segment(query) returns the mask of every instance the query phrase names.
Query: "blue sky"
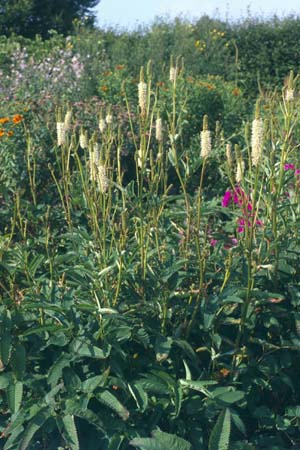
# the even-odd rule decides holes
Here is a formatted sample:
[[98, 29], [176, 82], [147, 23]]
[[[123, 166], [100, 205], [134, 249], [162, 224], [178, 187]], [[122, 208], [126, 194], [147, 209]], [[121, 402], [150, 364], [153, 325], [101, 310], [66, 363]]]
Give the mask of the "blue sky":
[[220, 18], [237, 19], [248, 15], [247, 10], [254, 16], [258, 15], [266, 17], [276, 13], [280, 16], [286, 15], [293, 12], [300, 14], [300, 0], [254, 0], [250, 1], [236, 0], [227, 1], [217, 0], [102, 0], [96, 8], [99, 25], [119, 25], [130, 28], [134, 27], [137, 23], [151, 23], [155, 17], [168, 14], [171, 18], [181, 13], [191, 18], [200, 16], [205, 13]]

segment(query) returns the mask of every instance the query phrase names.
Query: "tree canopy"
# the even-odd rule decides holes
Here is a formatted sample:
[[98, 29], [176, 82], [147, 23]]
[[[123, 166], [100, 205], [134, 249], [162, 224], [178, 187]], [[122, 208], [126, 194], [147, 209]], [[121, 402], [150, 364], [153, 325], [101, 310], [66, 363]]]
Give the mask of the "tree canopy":
[[92, 8], [98, 4], [101, 0], [1, 0], [0, 7], [0, 35], [9, 35], [13, 33], [31, 38], [39, 33], [44, 39], [48, 37], [49, 30], [53, 29], [63, 34], [69, 33], [72, 29], [74, 19], [85, 19], [89, 24], [93, 25], [95, 18]]

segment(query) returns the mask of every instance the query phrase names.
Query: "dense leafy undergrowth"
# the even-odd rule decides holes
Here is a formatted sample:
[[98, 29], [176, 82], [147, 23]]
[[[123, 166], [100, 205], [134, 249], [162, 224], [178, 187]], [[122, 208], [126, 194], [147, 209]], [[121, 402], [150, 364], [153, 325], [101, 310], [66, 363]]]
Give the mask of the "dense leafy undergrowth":
[[[44, 66], [23, 54], [23, 76], [5, 79], [11, 92], [1, 104], [0, 131], [0, 277], [0, 394], [0, 446], [5, 450], [46, 449], [123, 450], [133, 448], [144, 450], [261, 450], [285, 450], [299, 447], [300, 402], [299, 395], [300, 340], [299, 141], [300, 134], [298, 80], [291, 75], [283, 91], [262, 94], [256, 105], [254, 117], [249, 118], [239, 88], [216, 77], [204, 80], [187, 76], [180, 62], [171, 62], [170, 74], [162, 73], [160, 82], [153, 82], [150, 63], [135, 80], [120, 67], [113, 73], [100, 72], [99, 89], [103, 96], [83, 99], [85, 69], [96, 70], [89, 62], [84, 68], [69, 54], [58, 54]], [[42, 74], [49, 70], [39, 99], [36, 84], [30, 96], [22, 97], [31, 73]], [[56, 79], [54, 64], [64, 66], [62, 86]]]

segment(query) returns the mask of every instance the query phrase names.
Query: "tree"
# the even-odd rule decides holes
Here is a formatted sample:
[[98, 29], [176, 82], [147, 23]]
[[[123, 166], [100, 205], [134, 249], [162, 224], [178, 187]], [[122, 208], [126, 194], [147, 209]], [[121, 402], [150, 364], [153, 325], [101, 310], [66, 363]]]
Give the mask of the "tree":
[[68, 34], [72, 29], [74, 19], [85, 20], [89, 25], [94, 25], [95, 16], [91, 9], [98, 4], [101, 0], [0, 0], [0, 35], [9, 35], [13, 32], [22, 36], [31, 38], [39, 33], [44, 39], [48, 37], [49, 30], [53, 29], [62, 34]]

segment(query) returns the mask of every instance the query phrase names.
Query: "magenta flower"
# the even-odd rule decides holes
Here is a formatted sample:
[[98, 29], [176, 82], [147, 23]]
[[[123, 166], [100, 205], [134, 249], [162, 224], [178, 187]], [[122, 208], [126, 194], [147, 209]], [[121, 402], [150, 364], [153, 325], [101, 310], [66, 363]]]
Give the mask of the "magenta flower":
[[215, 247], [218, 241], [215, 239], [211, 239], [210, 241], [210, 245], [213, 247]]
[[232, 195], [231, 191], [226, 191], [223, 197], [222, 202], [222, 206], [224, 207], [228, 207], [230, 203], [232, 196]]
[[290, 170], [295, 170], [295, 168], [294, 164], [288, 163], [287, 162], [284, 166], [284, 169], [285, 171]]

